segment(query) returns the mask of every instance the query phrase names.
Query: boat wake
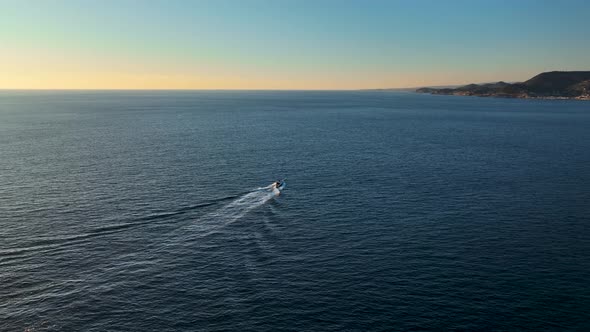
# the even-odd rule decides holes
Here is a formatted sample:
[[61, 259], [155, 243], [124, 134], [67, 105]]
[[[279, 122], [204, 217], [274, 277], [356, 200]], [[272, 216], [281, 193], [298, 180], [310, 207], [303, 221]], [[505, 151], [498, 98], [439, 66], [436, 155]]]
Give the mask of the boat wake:
[[212, 223], [219, 226], [230, 224], [242, 218], [251, 211], [263, 205], [267, 202], [280, 194], [280, 191], [270, 185], [270, 186], [257, 188], [243, 195], [214, 211], [198, 219], [197, 227], [200, 226], [206, 227]]
[[182, 215], [191, 214], [204, 208], [216, 205], [229, 200], [226, 204], [196, 219], [197, 221], [178, 229], [184, 229], [184, 234], [187, 227], [198, 232], [188, 232], [199, 237], [209, 234], [242, 218], [251, 211], [261, 206], [278, 195], [284, 186], [278, 189], [271, 186], [256, 188], [237, 196], [230, 196], [197, 204], [192, 206], [187, 206], [174, 211], [161, 211], [137, 218], [129, 221], [109, 223], [100, 227], [92, 228], [78, 234], [53, 234], [49, 236], [39, 236], [17, 246], [5, 248], [0, 247], [0, 266], [8, 262], [21, 259], [24, 257], [33, 256], [38, 252], [60, 251], [73, 245], [81, 245], [89, 242], [92, 238], [111, 235], [125, 231], [131, 228], [145, 226], [156, 226], [167, 223]]

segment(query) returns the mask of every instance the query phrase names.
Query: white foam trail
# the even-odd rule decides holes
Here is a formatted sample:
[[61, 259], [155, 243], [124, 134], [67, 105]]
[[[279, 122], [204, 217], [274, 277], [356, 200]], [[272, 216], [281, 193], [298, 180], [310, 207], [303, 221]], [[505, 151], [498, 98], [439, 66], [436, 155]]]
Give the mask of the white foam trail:
[[258, 188], [236, 199], [216, 210], [198, 219], [193, 227], [208, 231], [224, 226], [228, 225], [242, 218], [249, 212], [256, 208], [261, 206], [277, 195], [277, 192], [272, 190], [272, 185]]
[[277, 194], [264, 188], [262, 190], [258, 190], [248, 193], [224, 206], [218, 210], [211, 213], [208, 216], [218, 220], [222, 220], [226, 223], [230, 223], [241, 218], [250, 211], [262, 205], [275, 196]]

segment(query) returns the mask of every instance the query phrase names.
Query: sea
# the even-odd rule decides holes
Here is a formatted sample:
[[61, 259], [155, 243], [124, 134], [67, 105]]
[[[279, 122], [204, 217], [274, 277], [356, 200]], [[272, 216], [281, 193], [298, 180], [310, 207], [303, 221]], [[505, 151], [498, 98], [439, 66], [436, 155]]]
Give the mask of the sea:
[[[429, 95], [386, 91], [27, 91], [0, 91], [0, 331], [557, 331], [590, 331], [590, 101], [528, 100]], [[265, 188], [278, 179], [285, 179], [286, 186], [279, 196]]]

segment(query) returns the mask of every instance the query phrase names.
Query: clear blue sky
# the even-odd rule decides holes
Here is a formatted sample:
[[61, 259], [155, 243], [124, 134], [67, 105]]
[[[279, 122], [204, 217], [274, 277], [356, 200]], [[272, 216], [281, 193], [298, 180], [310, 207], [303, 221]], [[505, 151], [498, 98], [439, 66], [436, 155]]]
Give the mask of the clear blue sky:
[[52, 1], [0, 0], [0, 73], [0, 88], [167, 88], [342, 89], [415, 86], [526, 79], [542, 70], [590, 70], [590, 1], [475, 1], [354, 1], [350, 0], [330, 1], [237, 1]]

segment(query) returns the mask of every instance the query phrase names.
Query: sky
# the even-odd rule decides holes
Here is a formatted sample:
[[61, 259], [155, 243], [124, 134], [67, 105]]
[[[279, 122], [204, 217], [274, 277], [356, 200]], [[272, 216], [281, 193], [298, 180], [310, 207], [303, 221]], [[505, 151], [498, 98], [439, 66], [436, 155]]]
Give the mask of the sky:
[[543, 71], [558, 70], [590, 70], [590, 1], [580, 0], [547, 1], [541, 0], [402, 1], [354, 0], [234, 0], [189, 1], [171, 0], [113, 0], [91, 1], [0, 0], [0, 89], [291, 89], [316, 90], [395, 88], [506, 81], [523, 81]]

